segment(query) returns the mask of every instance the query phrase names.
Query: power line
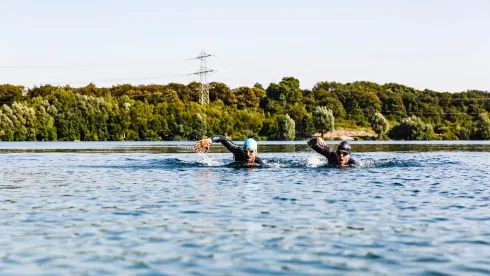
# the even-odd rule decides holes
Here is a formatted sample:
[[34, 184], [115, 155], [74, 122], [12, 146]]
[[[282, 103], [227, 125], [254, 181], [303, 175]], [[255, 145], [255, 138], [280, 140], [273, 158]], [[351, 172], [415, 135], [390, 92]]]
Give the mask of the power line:
[[67, 83], [82, 83], [89, 82], [93, 83], [98, 82], [122, 82], [143, 80], [158, 79], [166, 78], [183, 77], [188, 76], [188, 74], [176, 74], [174, 75], [163, 75], [147, 77], [131, 78], [133, 77], [127, 78], [102, 79], [96, 80], [87, 80], [71, 81]]
[[86, 68], [90, 68], [113, 67], [117, 67], [137, 65], [144, 65], [166, 63], [179, 61], [180, 62], [183, 60], [177, 59], [175, 60], [163, 60], [141, 61], [131, 61], [118, 63], [100, 64], [90, 63], [92, 64], [66, 64], [44, 65], [0, 65], [0, 69], [41, 69], [45, 70], [48, 69], [67, 69]]
[[[134, 61], [117, 63], [111, 64], [73, 64], [41, 65], [0, 65], [0, 69], [40, 69], [44, 70], [57, 69], [65, 69], [67, 70], [81, 68], [85, 68], [90, 69], [90, 68], [113, 67], [117, 67], [148, 64], [155, 64], [172, 62], [179, 61], [186, 61], [183, 59], [174, 59], [172, 60]], [[52, 84], [57, 84], [61, 85], [65, 84], [70, 85], [81, 85], [87, 83], [127, 82], [133, 82], [133, 81], [169, 78], [184, 77], [188, 77], [189, 74], [174, 74], [170, 75], [159, 75], [143, 77], [135, 77], [98, 79], [94, 79], [86, 78], [77, 80], [65, 81], [43, 81], [37, 82], [37, 85]]]
[[[173, 75], [161, 75], [155, 76], [134, 78], [132, 77], [124, 78], [102, 79], [83, 79], [67, 81], [63, 81], [64, 84], [60, 84], [58, 83], [61, 83], [57, 81], [53, 82], [44, 82], [37, 84], [40, 85], [44, 85], [51, 84], [54, 86], [63, 85], [74, 85], [88, 83], [103, 83], [112, 82], [123, 83], [131, 81], [149, 80], [154, 79], [174, 78], [179, 77], [187, 77], [190, 75], [188, 74], [177, 74]], [[59, 84], [58, 85], [55, 84], [57, 83]]]

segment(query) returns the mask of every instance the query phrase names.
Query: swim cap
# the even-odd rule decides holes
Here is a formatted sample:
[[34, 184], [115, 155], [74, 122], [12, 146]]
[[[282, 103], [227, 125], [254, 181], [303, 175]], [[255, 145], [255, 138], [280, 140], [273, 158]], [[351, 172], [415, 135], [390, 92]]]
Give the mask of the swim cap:
[[249, 138], [247, 139], [246, 139], [244, 143], [243, 148], [249, 148], [255, 150], [257, 150], [257, 143], [253, 138]]
[[349, 153], [350, 154], [352, 150], [350, 144], [346, 141], [342, 141], [339, 145], [337, 149], [338, 150], [342, 150]]

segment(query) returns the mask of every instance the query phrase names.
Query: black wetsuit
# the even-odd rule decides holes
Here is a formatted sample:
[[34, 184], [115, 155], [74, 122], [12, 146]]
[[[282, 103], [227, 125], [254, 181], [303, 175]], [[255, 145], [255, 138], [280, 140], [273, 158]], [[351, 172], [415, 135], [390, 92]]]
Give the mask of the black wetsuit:
[[[334, 166], [339, 166], [339, 164], [336, 151], [332, 148], [328, 146], [320, 146], [317, 142], [318, 137], [314, 137], [310, 139], [309, 139], [307, 143], [314, 150], [318, 153], [326, 157], [328, 161], [328, 164]], [[350, 158], [347, 164], [349, 166], [354, 166], [358, 165], [358, 161], [352, 158]]]
[[[221, 135], [216, 135], [210, 138], [213, 142], [221, 142], [229, 151], [233, 153], [234, 157], [234, 161], [239, 162], [246, 162], [247, 158], [246, 154], [241, 147], [238, 146], [234, 144], [229, 140], [225, 137]], [[262, 160], [257, 156], [256, 155], [254, 162], [254, 163], [262, 165], [264, 164]]]

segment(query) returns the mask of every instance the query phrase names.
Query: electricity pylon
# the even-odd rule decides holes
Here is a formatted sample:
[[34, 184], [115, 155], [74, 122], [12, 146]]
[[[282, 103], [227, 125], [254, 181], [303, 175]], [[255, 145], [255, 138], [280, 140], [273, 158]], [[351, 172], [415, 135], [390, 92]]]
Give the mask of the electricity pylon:
[[205, 54], [204, 49], [199, 56], [192, 59], [198, 59], [201, 61], [200, 64], [200, 70], [197, 72], [191, 74], [194, 75], [199, 75], [200, 79], [201, 86], [200, 93], [199, 102], [202, 106], [203, 105], [209, 104], [210, 100], [209, 99], [209, 87], [207, 81], [207, 74], [215, 71], [207, 67], [207, 58], [213, 56], [211, 55], [206, 53]]

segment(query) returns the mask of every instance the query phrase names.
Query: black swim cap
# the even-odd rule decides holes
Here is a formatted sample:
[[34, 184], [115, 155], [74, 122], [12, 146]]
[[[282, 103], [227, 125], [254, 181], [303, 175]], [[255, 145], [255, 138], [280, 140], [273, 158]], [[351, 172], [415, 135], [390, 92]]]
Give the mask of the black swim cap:
[[350, 144], [346, 141], [342, 141], [339, 145], [337, 149], [338, 150], [342, 150], [349, 153], [350, 154], [352, 150]]

